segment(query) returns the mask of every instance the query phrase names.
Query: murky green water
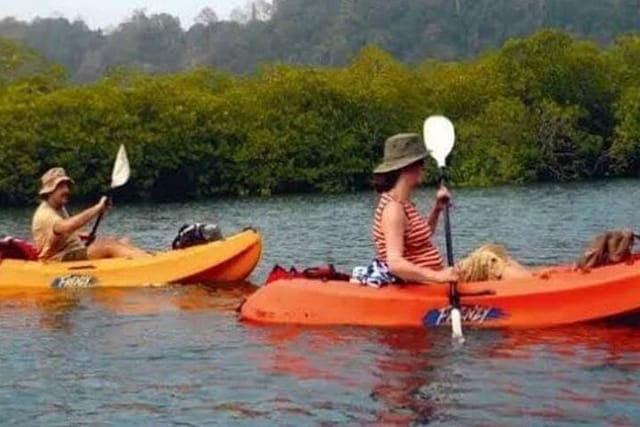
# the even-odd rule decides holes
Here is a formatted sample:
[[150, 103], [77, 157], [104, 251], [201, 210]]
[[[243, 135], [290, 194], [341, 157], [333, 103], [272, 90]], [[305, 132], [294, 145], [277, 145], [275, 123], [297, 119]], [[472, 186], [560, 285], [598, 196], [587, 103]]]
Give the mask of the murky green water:
[[[0, 297], [0, 421], [7, 425], [262, 425], [357, 424], [538, 425], [638, 425], [640, 421], [640, 327], [616, 325], [589, 325], [537, 331], [471, 331], [463, 348], [452, 345], [447, 329], [435, 331], [340, 328], [261, 327], [237, 322], [234, 308], [253, 289], [248, 284], [236, 284], [216, 290], [195, 286], [158, 289], [103, 290], [31, 294], [3, 293]], [[254, 224], [265, 236], [265, 255], [251, 281], [259, 284], [274, 263], [304, 265], [332, 262], [344, 270], [368, 261], [373, 254], [370, 239], [370, 220], [375, 199], [372, 193], [341, 196], [296, 196], [151, 206], [118, 206], [105, 222], [104, 233], [131, 235], [135, 241], [155, 250], [168, 247], [178, 226], [187, 221], [218, 221], [227, 233]], [[519, 260], [535, 265], [572, 261], [592, 234], [611, 227], [626, 226], [640, 228], [639, 180], [456, 191], [453, 215], [454, 244], [458, 257], [487, 240], [504, 243]], [[4, 234], [28, 234], [30, 210], [0, 211], [0, 226]], [[420, 193], [417, 204], [427, 207], [432, 191]]]

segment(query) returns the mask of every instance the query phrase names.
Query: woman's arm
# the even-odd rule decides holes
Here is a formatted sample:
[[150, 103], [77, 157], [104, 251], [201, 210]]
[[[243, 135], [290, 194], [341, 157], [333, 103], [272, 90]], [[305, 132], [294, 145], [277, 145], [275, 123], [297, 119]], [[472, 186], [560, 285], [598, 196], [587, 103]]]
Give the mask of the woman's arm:
[[404, 234], [406, 226], [406, 218], [403, 208], [399, 203], [394, 201], [389, 203], [384, 209], [382, 215], [382, 229], [384, 234], [387, 251], [387, 262], [390, 272], [394, 275], [406, 281], [419, 283], [434, 282], [439, 282], [446, 283], [457, 280], [457, 275], [453, 269], [447, 269], [440, 271], [433, 270], [421, 267], [405, 259], [403, 255], [404, 251]]
[[440, 203], [436, 202], [428, 218], [428, 223], [432, 231], [435, 232], [438, 222], [440, 214], [442, 210]]
[[451, 195], [446, 187], [442, 185], [436, 194], [436, 201], [429, 215], [428, 220], [429, 225], [434, 233], [437, 227], [440, 214], [444, 208], [446, 204], [450, 202]]

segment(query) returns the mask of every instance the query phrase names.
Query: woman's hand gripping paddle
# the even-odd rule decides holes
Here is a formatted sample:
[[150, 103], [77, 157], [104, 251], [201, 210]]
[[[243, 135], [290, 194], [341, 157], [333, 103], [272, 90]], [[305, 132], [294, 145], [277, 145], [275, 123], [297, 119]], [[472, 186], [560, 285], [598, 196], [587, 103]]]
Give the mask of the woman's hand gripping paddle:
[[[440, 171], [440, 185], [446, 184], [446, 160], [453, 148], [455, 141], [455, 132], [454, 127], [450, 120], [443, 116], [431, 116], [424, 122], [424, 139], [427, 150], [437, 163]], [[451, 314], [452, 334], [454, 338], [463, 340], [460, 306], [460, 297], [457, 288], [457, 283], [453, 281], [450, 285], [449, 296], [451, 307]], [[444, 219], [447, 259], [449, 267], [454, 267], [454, 261], [449, 210], [448, 202], [445, 206], [445, 215]]]
[[[130, 167], [125, 147], [124, 145], [120, 145], [114, 164], [111, 179], [111, 186], [109, 190], [105, 195], [110, 198], [114, 190], [126, 184], [130, 177]], [[98, 228], [104, 213], [100, 213], [86, 241], [86, 246], [90, 246], [95, 240]]]

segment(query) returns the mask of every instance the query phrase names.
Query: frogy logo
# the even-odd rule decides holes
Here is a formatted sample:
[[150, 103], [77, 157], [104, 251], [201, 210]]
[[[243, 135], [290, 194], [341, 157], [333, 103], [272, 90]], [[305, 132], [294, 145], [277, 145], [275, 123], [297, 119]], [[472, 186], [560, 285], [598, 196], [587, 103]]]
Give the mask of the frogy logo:
[[[461, 315], [463, 323], [472, 323], [481, 324], [486, 322], [504, 317], [505, 313], [500, 309], [492, 307], [477, 305], [471, 306], [461, 306]], [[437, 326], [451, 323], [451, 307], [442, 307], [444, 308], [429, 311], [423, 318], [423, 322], [425, 326]]]
[[94, 286], [97, 282], [95, 278], [91, 276], [73, 275], [66, 276], [60, 277], [54, 279], [51, 284], [51, 287], [56, 289], [65, 288], [85, 288], [89, 287]]

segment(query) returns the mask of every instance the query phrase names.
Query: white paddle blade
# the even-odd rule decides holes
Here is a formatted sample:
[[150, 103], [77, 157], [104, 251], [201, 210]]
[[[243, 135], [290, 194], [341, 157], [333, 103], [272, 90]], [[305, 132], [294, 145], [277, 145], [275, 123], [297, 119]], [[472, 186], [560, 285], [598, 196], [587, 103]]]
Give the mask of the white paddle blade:
[[112, 178], [111, 187], [116, 188], [120, 187], [127, 183], [130, 177], [130, 167], [125, 147], [124, 145], [120, 145], [114, 165], [112, 174]]
[[438, 167], [442, 168], [446, 166], [446, 160], [453, 148], [455, 141], [455, 130], [451, 121], [447, 118], [443, 116], [431, 116], [425, 121], [424, 128], [424, 139], [426, 147], [432, 157], [436, 160]]
[[461, 315], [460, 310], [456, 308], [452, 308], [451, 312], [452, 334], [453, 338], [459, 339], [463, 339], [462, 324]]

